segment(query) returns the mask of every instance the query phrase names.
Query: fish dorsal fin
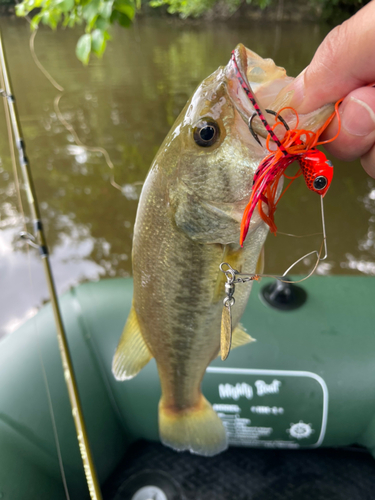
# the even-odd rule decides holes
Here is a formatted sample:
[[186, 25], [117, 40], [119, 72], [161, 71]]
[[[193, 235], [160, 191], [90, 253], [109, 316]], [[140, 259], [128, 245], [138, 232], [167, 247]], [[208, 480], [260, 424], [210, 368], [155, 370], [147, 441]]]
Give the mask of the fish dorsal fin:
[[232, 342], [231, 347], [232, 349], [255, 341], [249, 334], [245, 332], [244, 328], [240, 323], [234, 330], [232, 336]]
[[142, 336], [136, 312], [135, 311], [133, 303], [130, 312], [112, 362], [112, 371], [116, 379], [121, 381], [133, 378], [152, 358], [152, 356]]

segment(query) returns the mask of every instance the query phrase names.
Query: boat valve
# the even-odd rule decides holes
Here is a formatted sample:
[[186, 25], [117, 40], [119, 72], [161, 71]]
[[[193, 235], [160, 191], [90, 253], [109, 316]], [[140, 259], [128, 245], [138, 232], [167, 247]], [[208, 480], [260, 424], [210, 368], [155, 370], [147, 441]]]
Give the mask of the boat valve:
[[292, 283], [284, 282], [292, 280], [289, 277], [283, 276], [284, 281], [276, 280], [262, 288], [259, 295], [261, 300], [267, 305], [278, 310], [290, 311], [301, 307], [305, 302], [307, 298], [307, 293], [303, 288]]

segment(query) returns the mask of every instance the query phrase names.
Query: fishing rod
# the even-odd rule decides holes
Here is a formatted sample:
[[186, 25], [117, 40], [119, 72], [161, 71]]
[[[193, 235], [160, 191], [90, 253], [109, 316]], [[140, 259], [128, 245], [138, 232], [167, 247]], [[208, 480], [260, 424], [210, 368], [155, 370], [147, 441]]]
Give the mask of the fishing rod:
[[102, 497], [88, 438], [74, 370], [59, 305], [49, 257], [49, 253], [46, 238], [43, 227], [31, 170], [29, 162], [25, 152], [25, 144], [18, 115], [14, 96], [12, 92], [2, 39], [0, 30], [0, 67], [1, 87], [0, 94], [7, 100], [6, 108], [9, 113], [14, 139], [19, 153], [19, 159], [28, 202], [34, 225], [35, 237], [27, 233], [21, 233], [22, 238], [33, 246], [38, 247], [43, 264], [55, 321], [56, 330], [63, 371], [68, 393], [80, 451], [91, 500], [102, 500]]

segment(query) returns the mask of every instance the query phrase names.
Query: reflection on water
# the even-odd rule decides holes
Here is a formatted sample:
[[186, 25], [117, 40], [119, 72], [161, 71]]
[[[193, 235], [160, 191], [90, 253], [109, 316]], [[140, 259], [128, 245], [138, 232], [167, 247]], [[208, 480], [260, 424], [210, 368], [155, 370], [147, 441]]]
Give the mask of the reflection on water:
[[[129, 30], [116, 29], [103, 61], [94, 60], [86, 69], [75, 59], [74, 48], [80, 32], [40, 30], [35, 43], [37, 53], [41, 61], [65, 90], [59, 103], [63, 118], [72, 124], [83, 144], [107, 148], [114, 166], [114, 178], [120, 190], [111, 185], [111, 172], [101, 154], [83, 148], [58, 120], [53, 102], [58, 93], [34, 65], [28, 48], [29, 26], [22, 20], [3, 18], [1, 24], [13, 83], [51, 251], [53, 267], [59, 292], [84, 280], [127, 275], [131, 274], [131, 238], [140, 189], [155, 153], [186, 101], [199, 83], [220, 65], [226, 64], [235, 45], [240, 41], [265, 57], [272, 57], [292, 75], [298, 74], [309, 61], [326, 32], [326, 28], [313, 25], [216, 24], [199, 26], [175, 23], [169, 24], [164, 20], [144, 20]], [[346, 164], [335, 161], [335, 180], [326, 199], [326, 211], [329, 257], [318, 269], [319, 274], [342, 273], [358, 273], [375, 274], [374, 236], [375, 232], [375, 186], [356, 163]], [[0, 335], [10, 332], [37, 310], [47, 296], [41, 264], [35, 250], [30, 248], [29, 257], [17, 235], [22, 228], [10, 159], [4, 120], [0, 114], [0, 242], [1, 310]], [[320, 232], [319, 199], [300, 181], [294, 184], [279, 206], [276, 218], [280, 231], [301, 235]], [[266, 248], [267, 272], [280, 274], [295, 260], [321, 244], [321, 237], [294, 238], [270, 235]], [[306, 273], [314, 262], [305, 258], [297, 270]]]

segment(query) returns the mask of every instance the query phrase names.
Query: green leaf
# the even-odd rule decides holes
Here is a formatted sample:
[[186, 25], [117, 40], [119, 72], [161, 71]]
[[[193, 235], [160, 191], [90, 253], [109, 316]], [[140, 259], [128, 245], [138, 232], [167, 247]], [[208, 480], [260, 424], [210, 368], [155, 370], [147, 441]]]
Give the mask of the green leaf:
[[82, 24], [82, 20], [81, 13], [78, 12], [79, 8], [79, 7], [75, 6], [73, 10], [66, 14], [63, 26], [73, 27], [77, 24]]
[[124, 14], [116, 10], [115, 9], [112, 13], [111, 18], [111, 23], [113, 23], [116, 21], [123, 27], [127, 28], [128, 27], [132, 24], [132, 22], [130, 18]]
[[82, 8], [82, 15], [85, 20], [89, 23], [93, 21], [99, 15], [100, 1], [98, 0], [92, 0]]
[[126, 15], [131, 21], [134, 17], [135, 13], [135, 7], [134, 3], [130, 0], [115, 0], [113, 8], [118, 11]]
[[42, 17], [42, 13], [39, 12], [39, 13], [34, 16], [31, 21], [31, 29], [34, 30], [38, 28], [39, 22], [40, 22]]
[[76, 50], [76, 55], [79, 60], [84, 64], [86, 65], [88, 64], [91, 51], [91, 35], [89, 34], [85, 34], [80, 37], [77, 43]]
[[112, 13], [113, 5], [113, 0], [109, 0], [111, 1], [107, 1], [103, 2], [103, 3], [100, 10], [100, 15], [105, 19], [109, 19]]
[[95, 29], [91, 34], [91, 47], [93, 51], [98, 57], [102, 56], [105, 50], [106, 45], [106, 41], [104, 32], [99, 29]]
[[22, 17], [26, 16], [28, 12], [26, 9], [25, 5], [22, 3], [16, 5], [16, 15]]
[[68, 12], [74, 8], [75, 2], [74, 0], [58, 0], [54, 3], [61, 9], [62, 12]]
[[95, 23], [95, 28], [99, 29], [103, 31], [107, 30], [107, 27], [108, 29], [110, 23], [109, 20], [102, 18], [104, 17], [99, 16]]
[[61, 18], [61, 11], [55, 9], [55, 10], [46, 11], [42, 10], [42, 17], [41, 19], [43, 24], [49, 25], [52, 29], [56, 29], [59, 22], [60, 22]]

